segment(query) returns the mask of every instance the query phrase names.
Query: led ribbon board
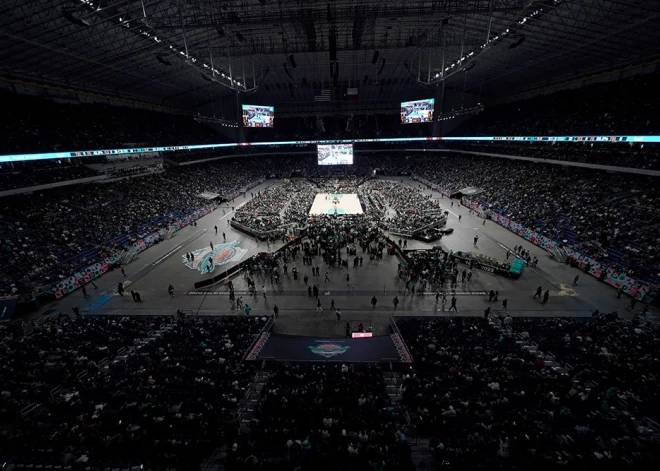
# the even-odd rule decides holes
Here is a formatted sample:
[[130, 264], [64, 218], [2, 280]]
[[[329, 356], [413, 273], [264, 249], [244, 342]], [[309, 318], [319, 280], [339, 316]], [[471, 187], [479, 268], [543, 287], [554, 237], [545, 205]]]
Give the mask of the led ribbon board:
[[486, 136], [464, 137], [430, 137], [358, 139], [290, 141], [210, 144], [171, 146], [75, 151], [44, 153], [0, 155], [0, 162], [13, 162], [37, 160], [76, 158], [109, 155], [122, 155], [189, 150], [202, 150], [228, 148], [247, 146], [284, 146], [365, 143], [392, 142], [454, 141], [523, 141], [546, 142], [600, 142], [619, 143], [623, 142], [630, 143], [660, 143], [660, 135], [649, 135], [645, 136]]

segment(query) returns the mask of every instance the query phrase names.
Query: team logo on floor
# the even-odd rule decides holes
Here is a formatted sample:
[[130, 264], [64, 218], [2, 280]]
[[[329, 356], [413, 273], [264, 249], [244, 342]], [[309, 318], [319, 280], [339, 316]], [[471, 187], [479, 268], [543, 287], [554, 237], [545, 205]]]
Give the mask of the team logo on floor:
[[324, 344], [308, 346], [307, 348], [313, 353], [317, 355], [329, 358], [345, 353], [350, 347], [342, 345], [330, 343], [322, 343]]
[[233, 262], [239, 262], [248, 250], [238, 247], [238, 241], [233, 241], [228, 243], [219, 244], [212, 249], [208, 246], [204, 248], [193, 251], [194, 257], [192, 261], [188, 260], [186, 253], [182, 255], [183, 263], [189, 268], [195, 270], [199, 270], [201, 274], [210, 273], [218, 266]]

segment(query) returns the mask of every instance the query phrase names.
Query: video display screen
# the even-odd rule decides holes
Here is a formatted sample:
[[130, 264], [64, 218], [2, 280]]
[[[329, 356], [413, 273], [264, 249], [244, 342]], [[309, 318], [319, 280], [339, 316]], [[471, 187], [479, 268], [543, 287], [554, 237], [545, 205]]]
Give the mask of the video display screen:
[[317, 147], [318, 153], [318, 165], [353, 165], [353, 144], [333, 144], [323, 145], [319, 144]]
[[243, 104], [242, 107], [243, 127], [268, 128], [272, 128], [274, 125], [274, 107], [270, 106], [249, 105]]
[[432, 122], [434, 109], [434, 98], [420, 100], [401, 103], [401, 122], [404, 124], [419, 123]]

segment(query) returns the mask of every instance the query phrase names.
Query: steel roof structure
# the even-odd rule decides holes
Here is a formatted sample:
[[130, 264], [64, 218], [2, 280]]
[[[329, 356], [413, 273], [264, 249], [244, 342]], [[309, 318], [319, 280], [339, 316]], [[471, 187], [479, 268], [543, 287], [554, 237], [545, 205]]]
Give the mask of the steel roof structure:
[[[240, 101], [275, 105], [278, 113], [317, 112], [341, 107], [353, 111], [393, 109], [400, 101], [435, 95], [439, 86], [475, 94], [485, 101], [578, 77], [654, 60], [660, 56], [660, 4], [655, 0], [194, 0], [5, 0], [0, 7], [0, 75], [64, 84], [72, 88], [114, 94], [196, 111], [207, 108], [210, 102], [242, 95]], [[318, 90], [331, 90], [330, 102], [314, 101]], [[346, 88], [358, 88], [356, 100], [347, 101]]]

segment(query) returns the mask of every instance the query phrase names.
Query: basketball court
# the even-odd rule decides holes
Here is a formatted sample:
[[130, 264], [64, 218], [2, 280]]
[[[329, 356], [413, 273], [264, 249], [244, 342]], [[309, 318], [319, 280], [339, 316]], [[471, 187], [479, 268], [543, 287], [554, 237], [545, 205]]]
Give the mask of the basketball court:
[[309, 215], [335, 214], [340, 215], [344, 215], [363, 214], [363, 210], [358, 197], [357, 194], [325, 194], [321, 193], [316, 195], [315, 199], [310, 210]]

